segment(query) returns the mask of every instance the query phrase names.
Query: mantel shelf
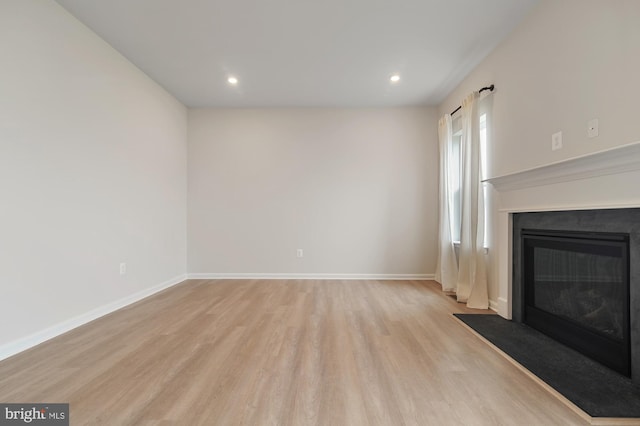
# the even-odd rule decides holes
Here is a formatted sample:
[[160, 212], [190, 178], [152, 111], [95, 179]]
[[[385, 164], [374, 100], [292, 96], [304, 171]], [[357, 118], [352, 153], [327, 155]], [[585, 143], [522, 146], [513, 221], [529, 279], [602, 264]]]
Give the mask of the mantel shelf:
[[519, 189], [565, 182], [633, 171], [640, 170], [640, 141], [629, 144], [572, 158], [522, 171], [487, 179], [483, 182], [489, 182], [499, 191], [509, 191]]

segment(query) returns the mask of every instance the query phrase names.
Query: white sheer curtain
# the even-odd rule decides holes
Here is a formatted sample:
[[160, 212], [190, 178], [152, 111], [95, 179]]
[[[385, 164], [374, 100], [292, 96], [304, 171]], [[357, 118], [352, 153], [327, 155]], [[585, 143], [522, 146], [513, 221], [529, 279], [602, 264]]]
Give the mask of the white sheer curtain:
[[451, 115], [448, 114], [439, 120], [438, 135], [439, 135], [440, 167], [439, 192], [439, 246], [438, 257], [435, 280], [442, 285], [443, 291], [456, 291], [458, 279], [458, 267], [452, 237], [451, 219], [453, 212], [453, 189], [451, 185], [450, 167], [452, 155], [452, 122]]
[[461, 226], [459, 256], [459, 268], [456, 294], [459, 302], [466, 302], [468, 307], [484, 309], [488, 308], [488, 295], [485, 263], [484, 258], [484, 199], [481, 179], [482, 173], [480, 135], [480, 122], [478, 108], [479, 92], [474, 92], [463, 101], [462, 108], [462, 127], [461, 150], [462, 171], [461, 176]]

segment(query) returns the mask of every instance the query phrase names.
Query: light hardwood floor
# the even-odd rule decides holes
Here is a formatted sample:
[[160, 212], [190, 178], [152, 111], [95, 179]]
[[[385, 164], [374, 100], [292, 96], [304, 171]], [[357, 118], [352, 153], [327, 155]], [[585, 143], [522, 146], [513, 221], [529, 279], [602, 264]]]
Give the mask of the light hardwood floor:
[[190, 280], [4, 361], [0, 363], [0, 402], [70, 402], [71, 424], [146, 425], [158, 424], [201, 425], [580, 425], [587, 423], [462, 326], [450, 313], [470, 311], [442, 293], [434, 281]]

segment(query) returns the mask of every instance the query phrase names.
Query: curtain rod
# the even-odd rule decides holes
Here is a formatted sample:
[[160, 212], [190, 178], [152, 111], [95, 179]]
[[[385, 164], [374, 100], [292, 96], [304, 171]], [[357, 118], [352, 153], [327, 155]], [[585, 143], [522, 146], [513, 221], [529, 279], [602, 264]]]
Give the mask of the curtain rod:
[[[484, 91], [488, 90], [492, 92], [495, 88], [494, 84], [489, 85], [491, 86], [487, 86], [482, 88], [477, 92], [481, 93]], [[462, 106], [458, 106], [450, 115], [452, 116], [462, 108]]]

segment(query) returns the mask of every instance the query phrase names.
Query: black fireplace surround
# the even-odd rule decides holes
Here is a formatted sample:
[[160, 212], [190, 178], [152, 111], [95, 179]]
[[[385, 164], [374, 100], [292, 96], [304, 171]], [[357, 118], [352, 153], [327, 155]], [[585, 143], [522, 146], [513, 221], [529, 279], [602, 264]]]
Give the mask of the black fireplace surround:
[[513, 267], [512, 312], [514, 321], [526, 323], [542, 332], [640, 383], [640, 249], [640, 208], [515, 213], [513, 217]]

